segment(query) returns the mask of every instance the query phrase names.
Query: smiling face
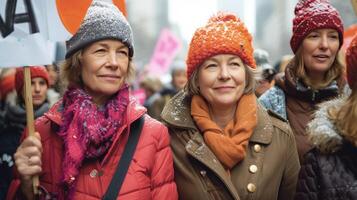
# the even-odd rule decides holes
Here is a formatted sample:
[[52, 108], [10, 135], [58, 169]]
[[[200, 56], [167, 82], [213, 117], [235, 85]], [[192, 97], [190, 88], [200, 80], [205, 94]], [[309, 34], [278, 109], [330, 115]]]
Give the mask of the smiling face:
[[242, 95], [244, 91], [246, 84], [246, 74], [244, 65], [242, 61], [238, 56], [227, 54], [221, 54], [212, 57], [206, 60], [200, 67], [198, 71], [198, 85], [200, 89], [200, 93], [207, 101], [211, 106], [216, 108], [225, 107], [234, 107]]
[[84, 85], [84, 89], [92, 96], [95, 103], [100, 104], [104, 103], [108, 99], [120, 89], [123, 85], [128, 75], [129, 57], [128, 58], [129, 50], [125, 45], [119, 41], [115, 40], [100, 40], [102, 41], [95, 42], [83, 50], [82, 57], [80, 61], [82, 69], [81, 70], [81, 75]]
[[317, 29], [308, 34], [303, 41], [302, 46], [302, 54], [304, 65], [308, 75], [311, 77], [323, 77], [328, 70], [329, 70], [334, 62], [339, 49], [339, 37], [338, 32], [334, 29]]

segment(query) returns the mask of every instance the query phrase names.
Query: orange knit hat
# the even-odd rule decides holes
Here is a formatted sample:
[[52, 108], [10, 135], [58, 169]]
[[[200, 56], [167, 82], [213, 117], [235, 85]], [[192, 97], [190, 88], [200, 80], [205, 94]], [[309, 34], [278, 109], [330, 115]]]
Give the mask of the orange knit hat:
[[186, 62], [187, 66], [187, 78], [190, 78], [192, 72], [198, 68], [206, 59], [219, 54], [233, 54], [239, 56], [243, 62], [253, 68], [257, 68], [253, 56], [252, 37], [242, 21], [235, 15], [231, 13], [219, 12], [218, 14], [210, 18], [208, 22], [204, 27], [198, 28], [194, 34], [190, 44]]

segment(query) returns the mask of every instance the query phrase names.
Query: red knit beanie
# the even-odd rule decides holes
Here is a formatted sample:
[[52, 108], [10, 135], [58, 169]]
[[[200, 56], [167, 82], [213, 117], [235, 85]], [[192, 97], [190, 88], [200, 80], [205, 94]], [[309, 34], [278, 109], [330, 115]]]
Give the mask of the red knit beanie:
[[329, 28], [334, 29], [339, 33], [340, 48], [343, 43], [343, 34], [344, 30], [343, 25], [339, 12], [330, 4], [328, 0], [300, 0], [297, 4], [295, 8], [295, 17], [293, 20], [293, 34], [290, 43], [291, 49], [295, 54], [304, 38], [311, 32], [316, 29]]
[[346, 52], [346, 60], [347, 72], [347, 76], [348, 82], [351, 88], [356, 87], [357, 87], [357, 35], [355, 35]]
[[[30, 69], [31, 75], [31, 79], [38, 77], [44, 78], [46, 81], [48, 86], [49, 84], [49, 76], [47, 71], [45, 67], [43, 66], [31, 66]], [[20, 67], [16, 69], [15, 84], [16, 91], [18, 95], [21, 95], [24, 84], [24, 68], [22, 67]]]
[[186, 62], [187, 66], [187, 78], [189, 79], [193, 71], [197, 69], [206, 59], [219, 54], [233, 54], [239, 56], [243, 62], [253, 68], [257, 67], [256, 66], [253, 56], [252, 38], [247, 29], [238, 17], [231, 13], [225, 13], [221, 12], [210, 18], [208, 23], [203, 27], [199, 28], [196, 30], [190, 43], [188, 54]]

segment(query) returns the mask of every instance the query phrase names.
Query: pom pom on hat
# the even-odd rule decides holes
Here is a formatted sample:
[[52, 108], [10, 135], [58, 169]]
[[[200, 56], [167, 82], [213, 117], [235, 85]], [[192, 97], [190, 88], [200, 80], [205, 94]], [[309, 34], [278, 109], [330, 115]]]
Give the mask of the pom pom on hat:
[[352, 41], [347, 49], [346, 54], [346, 60], [347, 72], [347, 76], [348, 82], [351, 88], [356, 88], [357, 86], [357, 35], [355, 35]]
[[90, 6], [87, 11], [86, 15], [80, 26], [78, 30], [73, 36], [66, 44], [67, 48], [66, 59], [72, 55], [79, 50], [94, 42], [105, 39], [115, 39], [120, 41], [126, 45], [129, 49], [129, 56], [132, 57], [134, 53], [133, 41], [133, 37], [132, 30], [128, 22], [120, 10], [114, 5], [110, 3], [103, 1], [98, 0], [94, 0]]
[[[38, 77], [40, 77], [44, 79], [46, 82], [48, 86], [49, 84], [49, 76], [47, 71], [45, 67], [43, 66], [30, 66], [31, 79]], [[21, 96], [23, 88], [24, 84], [24, 68], [22, 67], [18, 67], [20, 68], [16, 68], [15, 82], [15, 86], [17, 94]]]
[[344, 30], [342, 21], [339, 12], [330, 4], [328, 0], [300, 0], [297, 4], [295, 8], [295, 17], [293, 20], [293, 34], [290, 43], [291, 49], [295, 54], [304, 39], [309, 33], [317, 29], [328, 28], [334, 29], [339, 33], [340, 47], [343, 43], [343, 34]]
[[252, 37], [245, 26], [238, 17], [231, 13], [221, 12], [210, 18], [207, 24], [203, 27], [197, 29], [194, 34], [189, 46], [188, 56], [186, 61], [187, 67], [187, 78], [189, 79], [191, 75], [206, 59], [219, 54], [231, 54], [239, 56], [243, 62], [253, 68], [257, 67], [256, 66], [253, 56]]

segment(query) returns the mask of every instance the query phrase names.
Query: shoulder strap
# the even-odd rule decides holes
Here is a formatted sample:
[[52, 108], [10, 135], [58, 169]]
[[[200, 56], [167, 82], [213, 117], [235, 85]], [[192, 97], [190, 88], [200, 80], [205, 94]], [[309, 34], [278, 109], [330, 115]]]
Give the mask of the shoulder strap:
[[121, 187], [126, 175], [127, 171], [129, 167], [134, 153], [139, 139], [140, 135], [144, 122], [144, 116], [141, 116], [141, 117], [133, 122], [130, 126], [130, 134], [126, 145], [124, 149], [124, 151], [118, 164], [115, 173], [105, 194], [102, 199], [105, 200], [113, 200], [117, 199], [117, 197], [120, 191]]

